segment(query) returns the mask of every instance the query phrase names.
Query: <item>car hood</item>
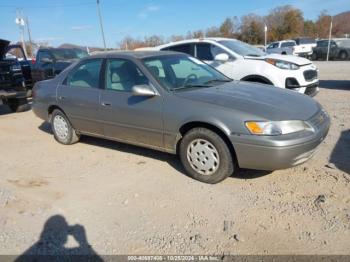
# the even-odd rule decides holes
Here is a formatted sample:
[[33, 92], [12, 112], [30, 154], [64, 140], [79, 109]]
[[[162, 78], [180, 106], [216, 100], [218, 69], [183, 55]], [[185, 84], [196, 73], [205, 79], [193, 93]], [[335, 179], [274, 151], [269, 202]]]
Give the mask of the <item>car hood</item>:
[[238, 81], [235, 81], [214, 87], [183, 91], [177, 91], [176, 95], [183, 98], [207, 103], [223, 107], [238, 112], [243, 112], [261, 119], [250, 119], [253, 120], [260, 120], [262, 119], [274, 121], [289, 120], [307, 120], [309, 119], [320, 110], [320, 105], [314, 100], [307, 96], [296, 92], [267, 85]]
[[8, 46], [10, 42], [6, 40], [0, 39], [0, 59], [1, 59], [5, 56]]
[[291, 55], [270, 54], [269, 54], [266, 54], [266, 55], [258, 57], [248, 56], [243, 57], [246, 59], [253, 60], [258, 60], [273, 59], [281, 60], [296, 64], [300, 66], [307, 65], [312, 63], [311, 61], [305, 58], [300, 57]]

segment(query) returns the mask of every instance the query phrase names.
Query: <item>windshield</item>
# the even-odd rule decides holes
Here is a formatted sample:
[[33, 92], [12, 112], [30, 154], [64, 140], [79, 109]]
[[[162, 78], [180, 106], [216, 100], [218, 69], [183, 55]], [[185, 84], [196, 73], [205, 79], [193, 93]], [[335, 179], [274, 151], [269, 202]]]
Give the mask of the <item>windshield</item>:
[[197, 88], [203, 88], [221, 84], [232, 80], [228, 78], [208, 65], [195, 58], [184, 55], [169, 55], [165, 56], [161, 56], [143, 59], [144, 64], [154, 77], [164, 86], [169, 90], [175, 90]]
[[56, 60], [60, 60], [77, 59], [83, 58], [87, 56], [88, 56], [87, 52], [83, 51], [84, 50], [72, 49], [53, 49], [52, 52], [53, 55]]
[[261, 50], [260, 49], [253, 46], [245, 43], [238, 40], [221, 40], [223, 41], [219, 41], [219, 43], [230, 49], [236, 53], [243, 56], [262, 56], [266, 54]]

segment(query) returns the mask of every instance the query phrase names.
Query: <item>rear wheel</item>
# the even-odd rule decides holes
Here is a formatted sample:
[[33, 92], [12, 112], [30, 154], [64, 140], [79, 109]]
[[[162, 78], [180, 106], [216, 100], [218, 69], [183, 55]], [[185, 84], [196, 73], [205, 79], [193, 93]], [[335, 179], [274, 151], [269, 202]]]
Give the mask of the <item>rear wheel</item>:
[[185, 134], [180, 145], [180, 159], [188, 175], [193, 178], [202, 182], [213, 184], [220, 182], [229, 176], [232, 175], [235, 169], [231, 152], [225, 141], [216, 133], [206, 128], [194, 128]]
[[29, 105], [28, 104], [27, 98], [10, 98], [12, 99], [8, 99], [7, 104], [10, 107], [11, 111], [16, 112], [22, 112], [27, 110]]
[[341, 60], [347, 60], [348, 56], [348, 54], [346, 52], [342, 51], [341, 53], [340, 51], [339, 58]]
[[51, 119], [51, 125], [54, 136], [57, 141], [62, 144], [69, 145], [78, 142], [79, 138], [79, 137], [66, 116], [63, 112], [57, 109], [53, 111]]
[[311, 56], [311, 60], [315, 61], [316, 59], [317, 61], [318, 57], [316, 53], [314, 51]]

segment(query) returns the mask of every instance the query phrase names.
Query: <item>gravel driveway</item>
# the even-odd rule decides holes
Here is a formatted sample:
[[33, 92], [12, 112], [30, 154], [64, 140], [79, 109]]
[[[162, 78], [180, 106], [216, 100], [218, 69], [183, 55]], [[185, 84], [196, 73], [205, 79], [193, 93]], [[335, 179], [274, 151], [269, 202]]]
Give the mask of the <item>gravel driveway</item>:
[[331, 115], [332, 121], [330, 132], [315, 157], [303, 165], [290, 169], [270, 173], [245, 170], [217, 185], [208, 185], [193, 180], [184, 175], [180, 162], [174, 156], [150, 150], [94, 138], [84, 137], [80, 143], [69, 146], [60, 145], [53, 139], [49, 125], [36, 118], [31, 111], [14, 114], [9, 112], [5, 106], [0, 107], [0, 254], [19, 254], [35, 252], [106, 254], [330, 254], [350, 254], [350, 62], [318, 62], [322, 89], [315, 99], [319, 101]]

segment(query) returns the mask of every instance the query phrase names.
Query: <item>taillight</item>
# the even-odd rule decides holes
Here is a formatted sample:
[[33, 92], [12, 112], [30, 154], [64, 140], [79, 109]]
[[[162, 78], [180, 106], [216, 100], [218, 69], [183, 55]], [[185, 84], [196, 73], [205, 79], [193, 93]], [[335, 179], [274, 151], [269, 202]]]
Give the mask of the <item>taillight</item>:
[[33, 64], [37, 63], [36, 62], [35, 58], [32, 58], [31, 63]]

